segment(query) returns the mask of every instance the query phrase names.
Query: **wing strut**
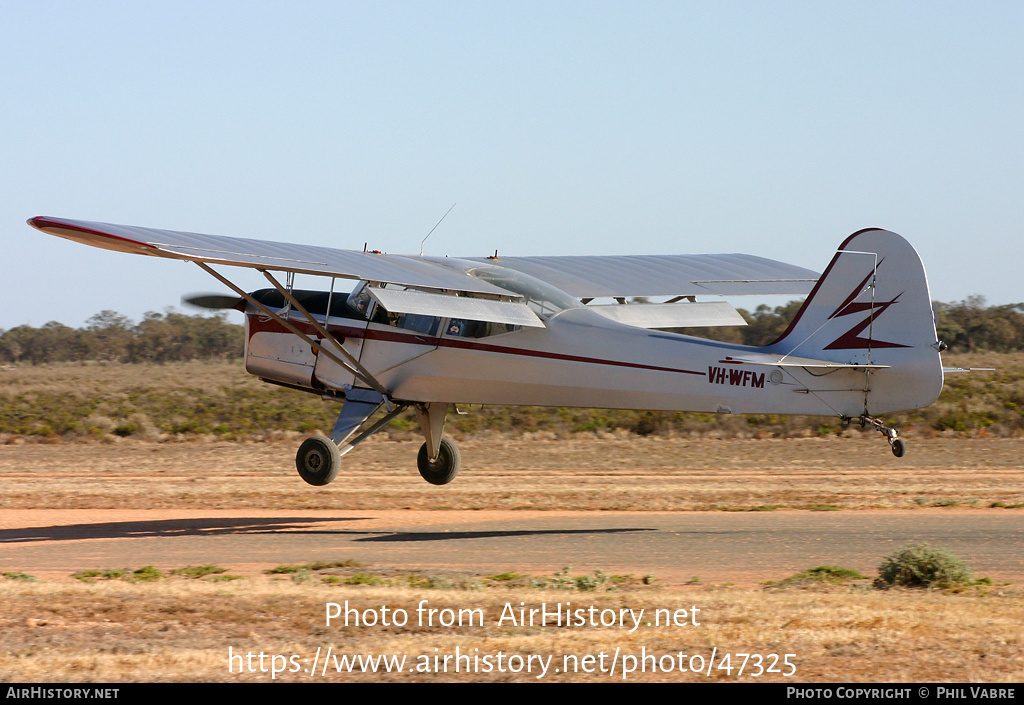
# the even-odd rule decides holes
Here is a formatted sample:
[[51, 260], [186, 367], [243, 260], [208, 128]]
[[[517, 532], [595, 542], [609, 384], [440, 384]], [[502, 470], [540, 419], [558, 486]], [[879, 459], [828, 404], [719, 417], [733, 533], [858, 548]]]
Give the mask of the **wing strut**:
[[262, 270], [264, 274], [285, 297], [288, 302], [305, 316], [336, 348], [348, 361], [342, 359], [320, 341], [308, 336], [287, 320], [275, 313], [203, 262], [193, 260], [198, 266], [230, 288], [262, 312], [299, 337], [320, 353], [324, 354], [373, 388], [387, 399], [388, 391], [348, 353], [333, 336], [328, 333], [294, 298], [290, 293], [285, 291], [274, 278]]
[[[347, 367], [350, 371], [355, 372], [356, 376], [365, 381], [376, 391], [384, 396], [384, 402], [390, 412], [391, 406], [387, 399], [389, 394], [382, 384], [357, 361], [327, 329], [316, 320], [292, 295], [290, 291], [285, 289], [267, 270], [259, 270], [293, 307], [301, 313], [325, 339], [329, 340], [350, 363]], [[336, 357], [331, 357], [340, 363]]]

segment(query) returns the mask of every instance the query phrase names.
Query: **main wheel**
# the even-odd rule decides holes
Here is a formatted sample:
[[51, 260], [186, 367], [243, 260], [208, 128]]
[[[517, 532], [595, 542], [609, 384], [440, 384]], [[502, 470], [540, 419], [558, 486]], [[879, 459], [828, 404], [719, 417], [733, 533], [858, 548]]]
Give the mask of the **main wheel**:
[[341, 458], [338, 446], [329, 438], [324, 436], [315, 436], [309, 438], [302, 443], [296, 455], [296, 468], [301, 478], [310, 485], [323, 486], [334, 480], [340, 470]]
[[435, 485], [444, 485], [449, 483], [458, 475], [461, 464], [461, 455], [456, 445], [447, 438], [442, 438], [437, 459], [433, 461], [429, 460], [429, 452], [425, 442], [419, 452], [417, 461], [420, 474], [428, 482]]
[[893, 440], [891, 446], [892, 452], [895, 457], [903, 457], [906, 451], [906, 447], [905, 443], [902, 439], [898, 439]]

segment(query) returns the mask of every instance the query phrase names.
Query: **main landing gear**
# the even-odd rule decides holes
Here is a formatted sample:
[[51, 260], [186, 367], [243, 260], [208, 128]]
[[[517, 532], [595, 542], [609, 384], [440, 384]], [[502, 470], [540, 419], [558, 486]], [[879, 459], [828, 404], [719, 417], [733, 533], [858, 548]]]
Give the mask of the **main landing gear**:
[[310, 485], [317, 486], [327, 485], [335, 479], [340, 469], [341, 461], [341, 455], [338, 447], [329, 437], [318, 435], [305, 440], [299, 448], [296, 457], [296, 467], [301, 478]]
[[843, 417], [843, 419], [848, 425], [859, 421], [861, 427], [871, 426], [884, 435], [885, 435], [890, 445], [893, 455], [898, 458], [903, 457], [906, 451], [906, 443], [900, 438], [897, 430], [884, 424], [878, 419], [865, 415], [861, 415], [858, 420], [850, 417]]
[[424, 443], [419, 452], [417, 462], [420, 475], [428, 482], [435, 485], [443, 485], [449, 483], [458, 475], [461, 464], [461, 456], [457, 447], [449, 438], [442, 438], [437, 456], [433, 459], [430, 458], [428, 444]]
[[[310, 485], [319, 486], [327, 485], [337, 477], [341, 466], [341, 457], [382, 428], [389, 422], [408, 408], [409, 404], [395, 404], [374, 390], [347, 387], [344, 404], [330, 436], [316, 436], [306, 439], [300, 446], [296, 455], [296, 468], [301, 478]], [[414, 404], [425, 439], [417, 457], [417, 465], [421, 476], [430, 484], [441, 485], [449, 483], [458, 475], [462, 462], [458, 448], [450, 439], [443, 437], [443, 429], [449, 405], [445, 403]], [[355, 434], [380, 407], [386, 407], [387, 413], [361, 433]]]

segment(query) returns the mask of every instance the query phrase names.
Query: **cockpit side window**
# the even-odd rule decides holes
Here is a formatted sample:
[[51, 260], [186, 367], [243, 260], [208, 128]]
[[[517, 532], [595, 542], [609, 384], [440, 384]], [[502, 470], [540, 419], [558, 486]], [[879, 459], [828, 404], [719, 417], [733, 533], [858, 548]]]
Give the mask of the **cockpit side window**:
[[358, 286], [350, 293], [346, 301], [347, 305], [365, 318], [369, 318], [371, 312], [373, 307], [373, 300], [367, 288], [367, 282], [360, 282]]

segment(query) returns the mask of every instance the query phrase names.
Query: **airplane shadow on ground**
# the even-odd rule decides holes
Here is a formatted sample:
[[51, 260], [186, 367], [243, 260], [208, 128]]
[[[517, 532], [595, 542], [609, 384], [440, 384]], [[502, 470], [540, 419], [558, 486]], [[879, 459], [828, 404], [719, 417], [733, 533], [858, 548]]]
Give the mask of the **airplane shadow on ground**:
[[500, 530], [452, 532], [375, 532], [379, 535], [371, 536], [355, 540], [361, 542], [401, 542], [434, 541], [489, 538], [503, 538], [521, 536], [556, 535], [601, 534], [656, 531], [651, 528], [610, 528], [608, 529], [558, 529], [536, 530]]
[[631, 532], [656, 531], [650, 528], [509, 530], [446, 532], [407, 532], [314, 528], [312, 526], [332, 522], [365, 521], [365, 517], [343, 517], [310, 519], [306, 517], [251, 518], [234, 517], [91, 523], [0, 530], [0, 545], [97, 539], [152, 538], [246, 535], [259, 534], [313, 534], [362, 536], [355, 541], [378, 542], [443, 541], [468, 539], [547, 535], [604, 534]]
[[318, 518], [313, 522], [307, 517], [253, 517], [232, 517], [228, 518], [208, 518], [89, 523], [0, 530], [0, 544], [21, 543], [43, 541], [64, 541], [90, 539], [107, 539], [234, 535], [301, 531], [314, 523], [356, 521], [361, 518]]

